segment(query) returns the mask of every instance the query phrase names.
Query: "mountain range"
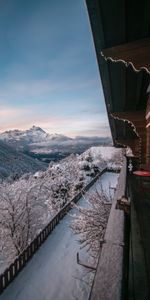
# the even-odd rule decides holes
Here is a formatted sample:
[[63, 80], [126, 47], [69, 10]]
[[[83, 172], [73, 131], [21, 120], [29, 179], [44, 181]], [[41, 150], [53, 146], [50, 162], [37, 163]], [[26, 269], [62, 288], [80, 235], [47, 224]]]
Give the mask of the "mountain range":
[[6, 131], [0, 134], [0, 140], [4, 141], [8, 145], [15, 148], [18, 151], [20, 151], [35, 158], [37, 158], [43, 161], [49, 162], [52, 160], [58, 160], [63, 158], [72, 153], [78, 153], [80, 154], [90, 147], [100, 145], [111, 145], [111, 138], [107, 137], [108, 138], [96, 137], [86, 137], [78, 136], [75, 138], [71, 138], [64, 135], [55, 133], [56, 134], [49, 134], [45, 132], [42, 128], [36, 126], [32, 126], [30, 129], [23, 131], [17, 129], [15, 130]]
[[17, 129], [15, 130], [6, 131], [0, 134], [0, 139], [4, 141], [9, 144], [14, 146], [20, 150], [25, 147], [34, 144], [41, 143], [45, 142], [55, 144], [53, 143], [59, 144], [57, 143], [65, 142], [72, 139], [63, 135], [59, 134], [49, 134], [39, 127], [37, 127], [33, 125], [30, 129], [23, 131]]

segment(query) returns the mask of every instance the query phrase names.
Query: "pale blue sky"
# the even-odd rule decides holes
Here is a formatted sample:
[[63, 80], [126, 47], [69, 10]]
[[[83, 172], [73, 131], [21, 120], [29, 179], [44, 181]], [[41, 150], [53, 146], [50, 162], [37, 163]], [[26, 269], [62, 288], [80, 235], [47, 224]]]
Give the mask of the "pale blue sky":
[[22, 129], [26, 129], [34, 125], [40, 126], [48, 132], [52, 133], [56, 132], [66, 134], [71, 136], [82, 135], [98, 135], [106, 136], [110, 135], [102, 91], [99, 76], [94, 47], [84, 0], [1, 0], [0, 3], [0, 131], [17, 128]]

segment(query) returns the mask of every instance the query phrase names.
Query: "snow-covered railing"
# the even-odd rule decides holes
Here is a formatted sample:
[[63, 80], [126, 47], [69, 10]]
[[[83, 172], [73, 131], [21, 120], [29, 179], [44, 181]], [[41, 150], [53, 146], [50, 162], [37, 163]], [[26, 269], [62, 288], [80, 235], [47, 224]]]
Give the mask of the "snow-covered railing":
[[24, 267], [38, 249], [51, 233], [56, 226], [59, 222], [67, 213], [72, 207], [72, 203], [76, 203], [82, 196], [97, 180], [103, 173], [107, 171], [105, 167], [96, 177], [95, 176], [91, 182], [69, 202], [56, 214], [48, 224], [36, 237], [29, 245], [15, 260], [0, 276], [0, 295], [6, 287], [11, 283], [18, 274]]
[[120, 172], [122, 168], [122, 166], [121, 165], [117, 165], [113, 164], [115, 165], [111, 164], [108, 164], [107, 167], [108, 172], [113, 172], [120, 173]]
[[125, 216], [123, 211], [116, 209], [116, 202], [121, 196], [125, 194], [126, 190], [126, 161], [125, 161], [120, 174], [116, 191], [112, 205], [104, 239], [104, 241], [99, 259], [99, 260], [95, 277], [90, 299], [93, 300], [109, 300], [113, 299], [118, 300], [122, 299], [123, 284], [124, 272], [124, 262], [125, 248], [124, 250], [125, 242]]

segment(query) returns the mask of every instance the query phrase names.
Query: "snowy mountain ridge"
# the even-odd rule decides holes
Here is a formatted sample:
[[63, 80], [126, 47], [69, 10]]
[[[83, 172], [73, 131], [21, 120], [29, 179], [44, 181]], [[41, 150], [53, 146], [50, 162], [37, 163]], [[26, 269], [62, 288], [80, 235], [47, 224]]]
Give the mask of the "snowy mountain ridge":
[[44, 141], [49, 140], [58, 140], [56, 141], [63, 140], [70, 140], [71, 138], [65, 136], [60, 134], [54, 133], [56, 134], [50, 134], [46, 133], [43, 129], [34, 125], [31, 128], [24, 131], [18, 129], [6, 131], [0, 134], [0, 139], [8, 142], [8, 141], [12, 140], [21, 141], [27, 141], [32, 143]]
[[50, 161], [54, 159], [59, 159], [62, 155], [62, 157], [72, 153], [81, 153], [93, 145], [93, 146], [100, 145], [111, 145], [111, 138], [107, 137], [106, 138], [102, 137], [88, 137], [78, 136], [74, 138], [71, 138], [62, 134], [54, 133], [55, 134], [50, 134], [46, 132], [41, 128], [34, 125], [29, 129], [23, 131], [19, 129], [6, 131], [0, 134], [0, 140], [4, 141], [9, 145], [14, 147], [17, 151], [21, 151], [27, 154], [38, 158], [45, 159]]

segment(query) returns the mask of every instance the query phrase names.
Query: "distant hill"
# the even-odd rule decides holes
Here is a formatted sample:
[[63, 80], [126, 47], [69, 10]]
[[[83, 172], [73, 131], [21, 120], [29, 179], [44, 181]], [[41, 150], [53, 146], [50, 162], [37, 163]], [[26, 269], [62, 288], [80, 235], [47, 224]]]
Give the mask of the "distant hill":
[[11, 175], [19, 175], [19, 176], [25, 173], [29, 173], [29, 172], [33, 173], [39, 170], [44, 169], [45, 169], [45, 164], [28, 156], [18, 152], [12, 147], [6, 144], [5, 142], [1, 141], [0, 142], [0, 178], [5, 178]]

